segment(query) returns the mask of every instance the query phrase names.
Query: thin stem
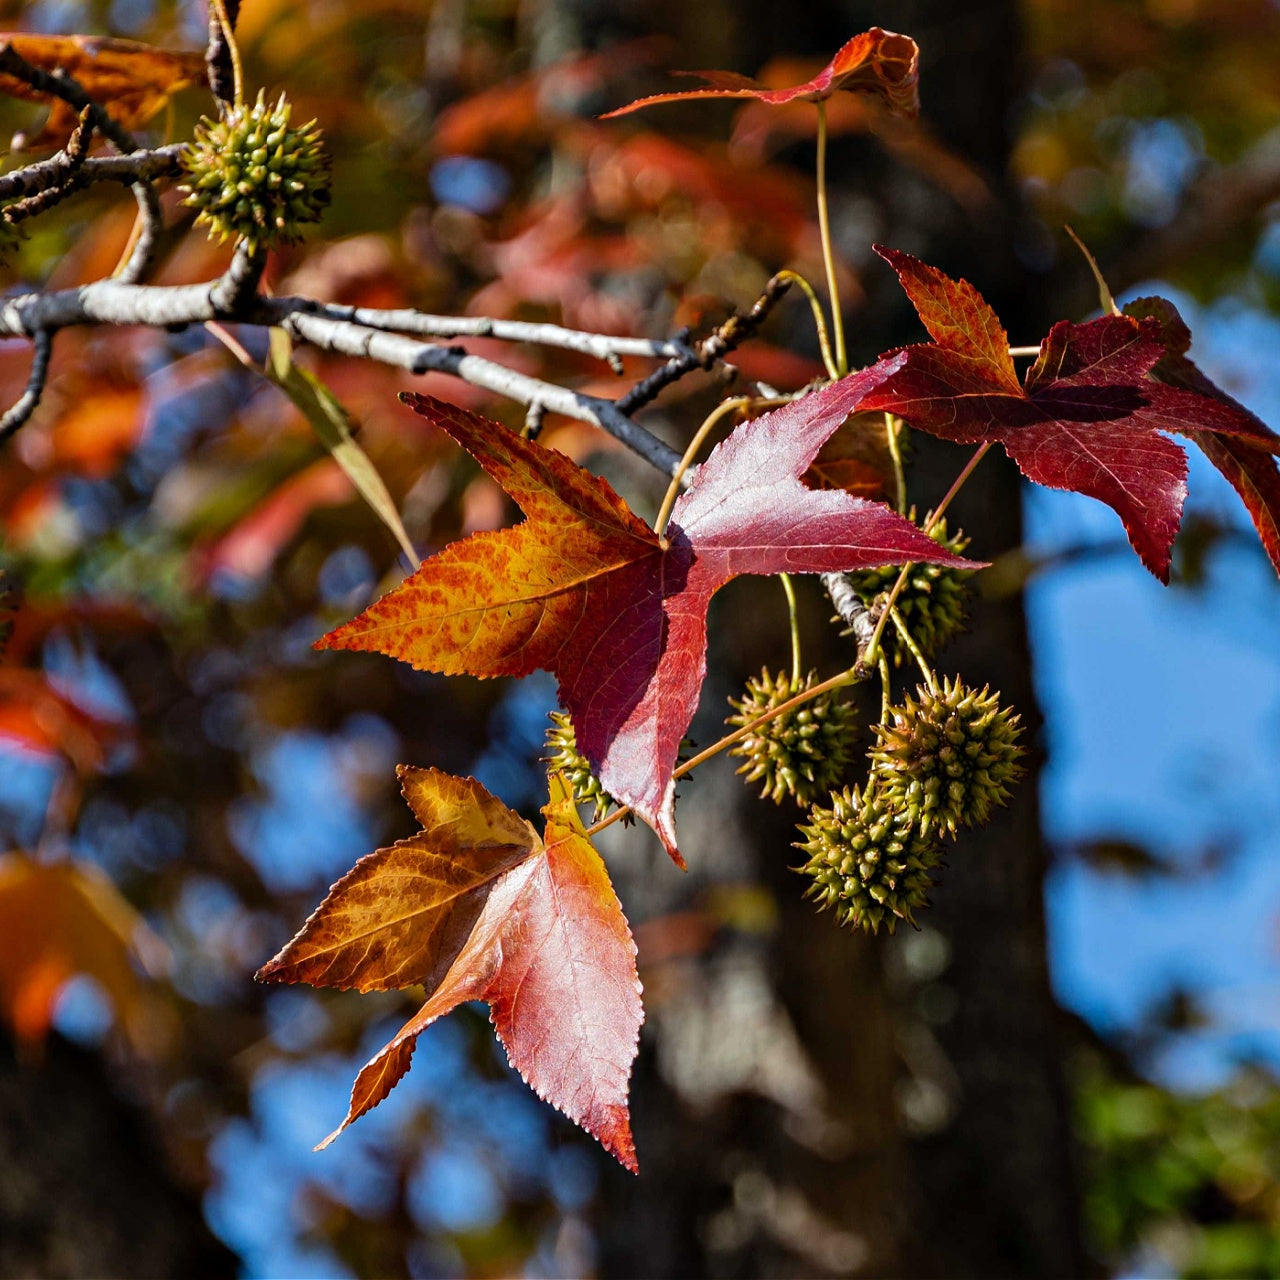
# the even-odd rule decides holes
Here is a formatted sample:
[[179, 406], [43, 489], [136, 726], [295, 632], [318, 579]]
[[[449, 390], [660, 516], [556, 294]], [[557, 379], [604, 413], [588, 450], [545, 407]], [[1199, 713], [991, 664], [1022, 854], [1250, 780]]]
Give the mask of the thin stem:
[[788, 280], [797, 284], [808, 299], [813, 316], [820, 346], [821, 355], [829, 377], [834, 381], [841, 376], [832, 351], [825, 317], [821, 303], [814, 289], [807, 279], [798, 273], [789, 269], [782, 269], [775, 278]]
[[[674, 770], [673, 777], [678, 780], [708, 760], [727, 749], [765, 723], [787, 713], [829, 691], [857, 683], [866, 678], [866, 673], [854, 666], [801, 692], [785, 702], [739, 727], [696, 755]], [[599, 822], [586, 829], [585, 835], [591, 837], [633, 812], [629, 806], [621, 806]]]
[[[924, 531], [929, 534], [936, 527], [952, 501], [961, 489], [992, 445], [988, 440], [979, 446], [961, 471], [940, 503], [925, 524]], [[864, 656], [864, 661], [870, 662], [875, 660], [878, 645], [890, 615], [914, 564], [909, 562], [902, 566], [900, 573], [891, 590]]]
[[1026, 346], [1010, 346], [1007, 351], [1011, 357], [1034, 357], [1039, 355], [1041, 348], [1037, 345], [1030, 345]]
[[925, 534], [930, 533], [936, 528], [952, 502], [972, 474], [976, 467], [991, 447], [991, 441], [983, 443], [977, 448], [937, 507], [929, 517], [924, 529]]
[[905, 514], [906, 502], [905, 479], [899, 437], [900, 419], [895, 415], [886, 411], [884, 416], [886, 429], [887, 445], [893, 465], [896, 489], [896, 509], [899, 515]]
[[243, 102], [243, 74], [238, 45], [224, 0], [209, 0], [215, 12], [221, 27], [231, 61], [233, 76], [234, 105], [239, 108]]
[[792, 688], [799, 688], [802, 678], [802, 661], [796, 597], [791, 576], [785, 572], [778, 575], [786, 597], [788, 605], [792, 652]]
[[832, 317], [832, 327], [835, 339], [835, 358], [839, 377], [848, 372], [846, 348], [829, 221], [826, 175], [827, 125], [825, 103], [820, 100], [817, 104], [818, 118], [816, 171], [817, 175], [817, 202], [820, 231]]
[[915, 658], [923, 674], [926, 684], [931, 692], [936, 692], [936, 677], [902, 618], [899, 610], [895, 607], [887, 611], [890, 615], [901, 640]]
[[255, 372], [259, 372], [259, 363], [237, 339], [219, 322], [213, 320], [205, 322], [204, 328], [247, 368]]
[[748, 406], [752, 402], [750, 397], [735, 397], [720, 403], [703, 422], [689, 443], [672, 478], [662, 502], [654, 526], [656, 532], [662, 539], [676, 498], [682, 486], [683, 478], [709, 434], [719, 421], [729, 413]]
[[886, 724], [888, 720], [891, 697], [891, 678], [886, 654], [881, 650], [878, 659], [877, 666], [881, 681], [881, 711], [880, 724]]

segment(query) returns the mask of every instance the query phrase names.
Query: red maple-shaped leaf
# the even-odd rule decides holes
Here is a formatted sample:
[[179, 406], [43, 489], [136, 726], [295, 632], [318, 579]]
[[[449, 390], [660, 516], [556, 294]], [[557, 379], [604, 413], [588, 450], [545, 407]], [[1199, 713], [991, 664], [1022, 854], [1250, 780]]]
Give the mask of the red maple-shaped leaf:
[[1156, 319], [1112, 315], [1081, 325], [1062, 322], [1053, 326], [1023, 384], [1016, 376], [1004, 328], [977, 290], [897, 250], [876, 248], [895, 270], [934, 342], [907, 348], [891, 357], [905, 360], [865, 396], [859, 408], [896, 412], [914, 427], [957, 442], [998, 441], [1029, 479], [1052, 488], [1074, 490], [1105, 502], [1117, 512], [1140, 559], [1162, 582], [1168, 580], [1172, 543], [1180, 523], [1186, 492], [1187, 465], [1184, 450], [1161, 431], [1184, 433], [1231, 457], [1280, 450], [1280, 438], [1234, 402], [1159, 380], [1152, 373], [1165, 356], [1165, 343]]
[[444, 674], [522, 675], [542, 667], [555, 673], [581, 749], [607, 791], [653, 827], [677, 863], [673, 774], [681, 741], [694, 714], [706, 669], [706, 613], [712, 594], [736, 575], [839, 571], [915, 560], [979, 568], [953, 556], [889, 508], [836, 490], [812, 491], [799, 480], [821, 447], [860, 400], [896, 363], [890, 359], [741, 426], [691, 473], [691, 488], [675, 503], [665, 539], [636, 517], [607, 483], [554, 452], [466, 411], [417, 395], [404, 400], [452, 435], [517, 502], [529, 519], [512, 529], [479, 534], [447, 548], [358, 617], [322, 638], [317, 647], [375, 650]]
[[333, 888], [293, 940], [257, 974], [258, 980], [371, 991], [423, 985], [428, 997], [421, 1009], [358, 1074], [343, 1125], [319, 1145], [326, 1146], [346, 1127], [384, 1099], [409, 1069], [418, 1036], [433, 1022], [465, 1001], [484, 1000], [511, 1063], [536, 1093], [595, 1136], [626, 1168], [637, 1170], [627, 1103], [628, 1082], [643, 1017], [632, 937], [603, 863], [586, 837], [564, 780], [552, 777], [544, 837], [472, 779], [401, 766], [401, 789], [423, 828], [420, 834], [362, 858]]
[[[1165, 347], [1164, 357], [1153, 367], [1152, 375], [1159, 380], [1218, 400], [1254, 422], [1258, 437], [1232, 437], [1205, 431], [1186, 431], [1188, 435], [1235, 488], [1245, 504], [1273, 566], [1280, 574], [1280, 469], [1272, 455], [1278, 438], [1255, 416], [1212, 382], [1187, 356], [1192, 335], [1174, 305], [1166, 299], [1153, 297], [1135, 300], [1124, 307], [1125, 314], [1139, 319], [1149, 318], [1158, 324]], [[1254, 443], [1255, 438], [1269, 443], [1270, 449]]]
[[875, 27], [847, 41], [827, 66], [807, 82], [783, 88], [768, 88], [745, 76], [721, 71], [679, 73], [705, 80], [707, 87], [644, 97], [606, 114], [603, 118], [617, 117], [656, 104], [696, 99], [751, 98], [774, 106], [800, 100], [819, 102], [842, 90], [870, 92], [882, 98], [892, 110], [909, 117], [918, 114], [918, 47], [912, 38]]

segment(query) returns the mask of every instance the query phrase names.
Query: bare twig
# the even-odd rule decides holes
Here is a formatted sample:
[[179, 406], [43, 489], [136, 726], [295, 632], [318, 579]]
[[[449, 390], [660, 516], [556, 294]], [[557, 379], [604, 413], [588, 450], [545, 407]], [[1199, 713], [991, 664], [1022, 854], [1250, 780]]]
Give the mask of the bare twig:
[[53, 207], [79, 187], [78, 177], [87, 158], [93, 132], [92, 113], [87, 109], [82, 111], [76, 128], [69, 139], [65, 148], [47, 163], [56, 173], [56, 180], [47, 187], [12, 203], [5, 208], [3, 217], [12, 225], [39, 214]]
[[158, 242], [164, 226], [158, 194], [150, 182], [136, 182], [132, 187], [138, 206], [138, 219], [135, 229], [133, 242], [125, 262], [115, 277], [125, 283], [138, 283], [143, 279], [151, 267]]
[[295, 311], [304, 310], [330, 319], [350, 321], [368, 328], [430, 338], [491, 337], [502, 340], [571, 350], [603, 360], [620, 373], [619, 357], [670, 358], [693, 357], [693, 351], [683, 342], [614, 336], [580, 331], [551, 324], [478, 317], [436, 316], [410, 309], [378, 309], [318, 303], [306, 299], [284, 298], [279, 301]]
[[729, 351], [751, 336], [790, 287], [791, 279], [774, 276], [746, 315], [735, 314], [715, 330], [708, 339], [669, 359], [665, 365], [636, 385], [617, 402], [618, 410], [629, 415], [654, 399], [663, 389], [696, 369], [708, 370]]
[[313, 314], [297, 313], [277, 321], [297, 338], [324, 349], [400, 367], [418, 374], [434, 371], [448, 373], [523, 405], [541, 404], [541, 409], [598, 425], [662, 472], [672, 476], [680, 464], [679, 454], [619, 410], [617, 402], [590, 396], [522, 374], [459, 348], [445, 347]]
[[139, 181], [152, 181], [180, 176], [182, 172], [179, 159], [184, 143], [150, 150], [141, 150], [129, 154], [85, 158], [70, 171], [65, 151], [31, 164], [0, 177], [0, 201], [29, 198], [44, 192], [68, 186], [68, 193], [101, 181], [117, 181], [130, 186]]
[[856, 593], [849, 575], [845, 573], [834, 572], [821, 574], [821, 581], [829, 596], [840, 620], [845, 624], [846, 632], [854, 637], [858, 660], [863, 658], [874, 634], [879, 615], [877, 611], [867, 607]]
[[33, 354], [31, 370], [26, 388], [19, 399], [0, 419], [0, 443], [12, 435], [28, 420], [40, 401], [46, 383], [51, 352], [53, 335], [48, 331], [38, 331], [33, 337]]

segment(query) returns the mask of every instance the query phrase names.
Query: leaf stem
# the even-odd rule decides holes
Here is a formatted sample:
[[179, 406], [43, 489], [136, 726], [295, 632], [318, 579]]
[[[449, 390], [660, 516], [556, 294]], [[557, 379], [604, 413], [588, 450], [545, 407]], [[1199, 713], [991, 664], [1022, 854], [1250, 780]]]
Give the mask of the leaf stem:
[[[680, 779], [697, 767], [730, 747], [765, 723], [787, 713], [829, 691], [857, 683], [867, 677], [867, 672], [858, 665], [845, 670], [805, 690], [783, 703], [734, 730], [675, 769], [673, 775], [675, 779]], [[621, 806], [584, 831], [587, 837], [591, 837], [632, 813], [630, 806]]]
[[787, 599], [789, 616], [792, 651], [792, 688], [798, 688], [802, 678], [801, 646], [798, 621], [796, 597], [791, 576], [785, 572], [778, 575]]
[[821, 239], [831, 308], [832, 328], [835, 340], [835, 361], [839, 376], [843, 376], [848, 370], [845, 340], [830, 227], [826, 176], [827, 124], [825, 102], [819, 100], [817, 104], [818, 118], [816, 163], [817, 204]]
[[820, 300], [809, 281], [797, 272], [789, 269], [784, 269], [776, 273], [775, 278], [788, 280], [797, 284], [808, 299], [813, 316], [820, 346], [821, 355], [829, 377], [834, 381], [838, 379], [841, 375], [832, 351], [825, 317]]
[[1039, 355], [1041, 349], [1039, 345], [1029, 345], [1025, 346], [1010, 346], [1007, 351], [1011, 357], [1034, 357]]
[[884, 415], [885, 419], [887, 446], [893, 463], [896, 489], [896, 509], [899, 515], [905, 515], [906, 505], [905, 479], [899, 437], [899, 430], [903, 421], [895, 415], [886, 411]]
[[926, 683], [931, 692], [936, 692], [937, 688], [935, 674], [927, 662], [923, 653], [914, 639], [901, 616], [900, 611], [895, 607], [887, 611], [891, 617], [899, 636], [909, 651], [915, 658], [920, 668]]
[[[991, 441], [981, 443], [970, 458], [938, 506], [929, 517], [924, 527], [924, 533], [930, 533], [938, 524], [953, 500], [991, 446]], [[863, 658], [865, 662], [870, 663], [876, 660], [878, 646], [886, 625], [913, 566], [912, 561], [903, 565], [883, 608]]]
[[877, 666], [881, 681], [881, 712], [880, 723], [885, 724], [888, 720], [891, 697], [891, 678], [886, 654], [882, 649], [878, 658]]

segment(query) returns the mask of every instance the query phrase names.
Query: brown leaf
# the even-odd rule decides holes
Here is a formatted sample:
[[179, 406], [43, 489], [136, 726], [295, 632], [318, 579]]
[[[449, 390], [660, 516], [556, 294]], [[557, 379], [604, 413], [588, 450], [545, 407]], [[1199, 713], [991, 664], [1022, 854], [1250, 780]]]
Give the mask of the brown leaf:
[[102, 872], [90, 864], [71, 861], [51, 864], [37, 862], [24, 853], [0, 855], [0, 1012], [21, 1042], [32, 1047], [46, 1036], [59, 992], [70, 978], [81, 973], [96, 980], [113, 1004], [118, 1019], [131, 1034], [136, 1034], [146, 999], [135, 961], [158, 955], [162, 946]]
[[[205, 78], [203, 54], [164, 50], [135, 41], [95, 36], [0, 33], [0, 44], [8, 44], [30, 64], [47, 72], [61, 71], [70, 76], [125, 129], [144, 126], [176, 92]], [[68, 104], [39, 92], [15, 76], [0, 73], [0, 93], [28, 101], [51, 103], [50, 114], [41, 132], [27, 143], [32, 149], [62, 146], [76, 126], [77, 114]]]

